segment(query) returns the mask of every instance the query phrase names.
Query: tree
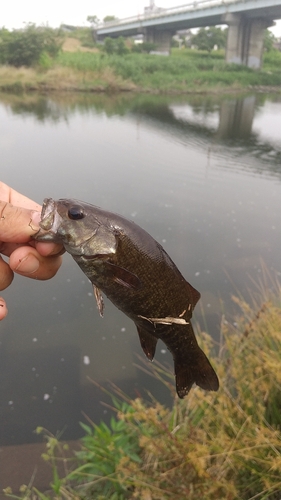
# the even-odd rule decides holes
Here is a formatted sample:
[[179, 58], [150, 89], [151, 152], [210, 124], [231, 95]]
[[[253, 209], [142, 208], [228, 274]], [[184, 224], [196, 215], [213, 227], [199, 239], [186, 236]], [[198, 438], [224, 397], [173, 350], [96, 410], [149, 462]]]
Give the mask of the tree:
[[199, 50], [206, 50], [211, 53], [215, 45], [219, 48], [225, 48], [226, 44], [227, 34], [227, 30], [223, 30], [217, 27], [211, 27], [209, 28], [201, 28], [197, 34], [192, 36], [191, 41], [192, 45], [196, 45]]
[[88, 17], [87, 15], [87, 20], [93, 27], [99, 24], [100, 21], [96, 15], [89, 15]]
[[113, 15], [108, 15], [106, 16], [105, 16], [103, 20], [105, 24], [106, 23], [109, 22], [116, 21], [119, 19], [117, 18]]
[[272, 50], [274, 44], [277, 40], [273, 33], [268, 29], [266, 29], [264, 35], [264, 49], [268, 52]]
[[59, 42], [56, 31], [47, 27], [37, 27], [33, 24], [28, 24], [24, 30], [15, 30], [12, 32], [4, 32], [4, 36], [1, 36], [0, 51], [0, 59], [3, 63], [18, 67], [23, 66], [32, 66], [38, 63], [43, 54], [46, 54], [51, 57], [55, 57], [58, 53], [61, 47], [61, 42]]

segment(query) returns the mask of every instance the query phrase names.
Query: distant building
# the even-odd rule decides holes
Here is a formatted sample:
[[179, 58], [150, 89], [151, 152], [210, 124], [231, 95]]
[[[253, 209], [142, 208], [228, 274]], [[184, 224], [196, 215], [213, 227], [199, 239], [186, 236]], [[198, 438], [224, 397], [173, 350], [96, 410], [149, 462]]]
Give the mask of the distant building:
[[188, 29], [184, 30], [181, 30], [177, 31], [176, 35], [173, 36], [173, 39], [179, 44], [179, 48], [182, 44], [187, 47], [191, 47], [192, 32]]
[[67, 32], [71, 32], [76, 30], [79, 27], [65, 24], [61, 24], [60, 27], [63, 31]]
[[149, 6], [144, 8], [144, 14], [146, 15], [150, 15], [150, 14], [163, 12], [166, 9], [159, 7], [157, 7], [154, 0], [150, 0], [150, 4]]
[[137, 44], [142, 44], [144, 41], [144, 36], [143, 34], [139, 34], [137, 35], [133, 37], [132, 37], [134, 44], [139, 45]]

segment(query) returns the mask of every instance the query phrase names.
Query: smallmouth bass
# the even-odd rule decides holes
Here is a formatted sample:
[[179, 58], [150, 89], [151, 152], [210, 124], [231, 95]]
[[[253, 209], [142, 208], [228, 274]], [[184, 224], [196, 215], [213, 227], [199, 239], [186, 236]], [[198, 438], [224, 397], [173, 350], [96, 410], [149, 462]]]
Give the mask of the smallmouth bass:
[[46, 197], [43, 204], [40, 224], [41, 228], [35, 237], [36, 241], [49, 241], [61, 243], [77, 263], [92, 283], [99, 312], [103, 315], [103, 305], [102, 292], [111, 300], [113, 304], [131, 319], [136, 325], [142, 349], [149, 360], [153, 360], [158, 339], [163, 341], [172, 354], [174, 361], [176, 388], [179, 398], [186, 396], [194, 383], [206, 390], [218, 390], [219, 382], [216, 374], [205, 354], [199, 347], [192, 328], [191, 319], [194, 308], [201, 295], [186, 281], [174, 263], [159, 243], [143, 229], [136, 224], [118, 215], [84, 202], [70, 199], [62, 199], [55, 201]]

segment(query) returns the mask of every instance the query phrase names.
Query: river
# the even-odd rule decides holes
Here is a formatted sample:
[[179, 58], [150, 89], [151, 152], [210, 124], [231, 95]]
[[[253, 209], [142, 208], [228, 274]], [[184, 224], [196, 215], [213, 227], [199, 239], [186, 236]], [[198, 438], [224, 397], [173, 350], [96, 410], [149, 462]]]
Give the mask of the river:
[[[0, 98], [0, 140], [1, 180], [39, 203], [46, 197], [81, 199], [134, 220], [163, 245], [185, 277], [203, 295], [195, 310], [194, 321], [219, 341], [222, 316], [234, 322], [232, 295], [241, 295], [248, 300], [250, 295], [259, 294], [263, 285], [271, 284], [271, 278], [281, 274], [280, 230], [281, 196], [281, 97], [274, 95], [161, 97], [157, 96], [124, 94], [116, 96], [74, 94], [42, 96], [35, 95], [17, 96], [2, 94]], [[12, 285], [2, 293], [8, 303], [9, 315], [0, 325], [0, 445], [17, 445], [36, 441], [35, 428], [40, 425], [68, 440], [82, 436], [79, 424], [85, 413], [95, 422], [108, 418], [108, 409], [101, 403], [109, 399], [92, 380], [109, 391], [111, 381], [132, 397], [149, 391], [161, 401], [170, 401], [166, 387], [137, 367], [144, 358], [133, 323], [106, 300], [104, 319], [99, 317], [90, 284], [70, 256], [66, 255], [61, 269], [55, 278], [47, 282], [39, 282], [16, 276]], [[158, 343], [156, 359], [162, 363], [172, 365], [172, 358], [163, 343]]]

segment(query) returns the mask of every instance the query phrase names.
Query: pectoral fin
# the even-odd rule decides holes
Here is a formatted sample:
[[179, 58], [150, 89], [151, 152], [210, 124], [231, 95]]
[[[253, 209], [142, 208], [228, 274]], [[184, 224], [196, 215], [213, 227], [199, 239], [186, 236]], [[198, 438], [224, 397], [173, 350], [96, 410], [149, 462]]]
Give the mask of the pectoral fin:
[[152, 361], [154, 357], [157, 343], [158, 339], [151, 334], [149, 333], [145, 330], [138, 326], [137, 325], [137, 329], [139, 336], [141, 346], [145, 354], [150, 361]]
[[109, 262], [105, 262], [108, 274], [112, 276], [112, 278], [115, 282], [120, 284], [130, 289], [136, 289], [140, 288], [141, 284], [141, 282], [137, 276], [124, 268], [117, 266], [116, 265]]
[[104, 305], [104, 303], [102, 295], [100, 289], [98, 288], [93, 284], [93, 288], [94, 294], [96, 300], [99, 313], [101, 317], [103, 317]]

